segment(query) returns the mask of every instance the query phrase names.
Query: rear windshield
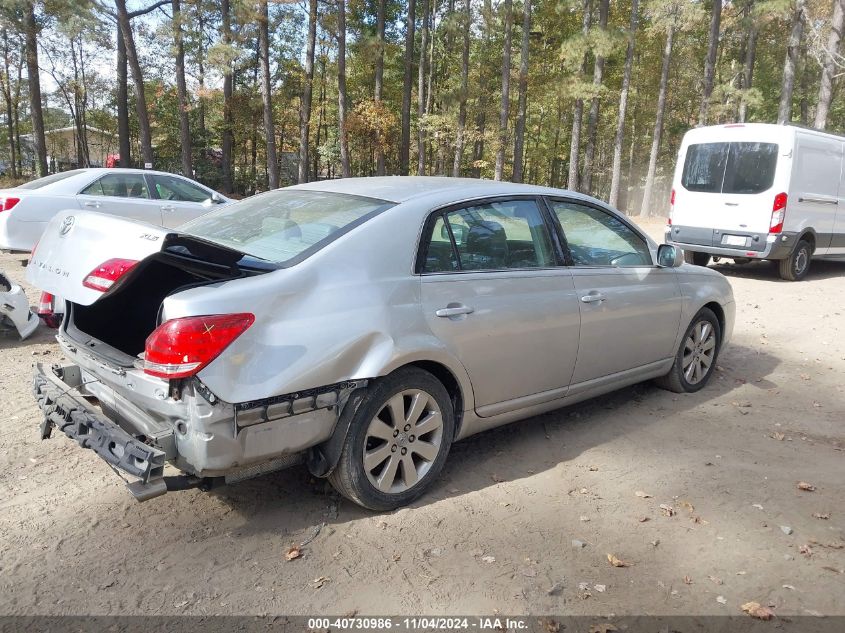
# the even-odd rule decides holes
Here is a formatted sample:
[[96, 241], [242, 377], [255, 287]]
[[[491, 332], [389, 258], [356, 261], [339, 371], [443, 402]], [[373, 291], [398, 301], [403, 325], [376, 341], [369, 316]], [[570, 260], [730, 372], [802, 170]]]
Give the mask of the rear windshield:
[[60, 181], [73, 176], [83, 173], [84, 170], [78, 169], [58, 173], [43, 177], [18, 186], [17, 189], [35, 190]]
[[283, 264], [292, 264], [308, 256], [360, 223], [394, 205], [382, 200], [344, 194], [290, 189], [284, 189], [263, 193], [223, 207], [200, 217], [180, 227], [181, 231], [259, 258]]
[[682, 177], [682, 185], [689, 191], [712, 193], [753, 194], [764, 192], [772, 186], [777, 163], [778, 145], [773, 143], [740, 142], [695, 144], [688, 146]]

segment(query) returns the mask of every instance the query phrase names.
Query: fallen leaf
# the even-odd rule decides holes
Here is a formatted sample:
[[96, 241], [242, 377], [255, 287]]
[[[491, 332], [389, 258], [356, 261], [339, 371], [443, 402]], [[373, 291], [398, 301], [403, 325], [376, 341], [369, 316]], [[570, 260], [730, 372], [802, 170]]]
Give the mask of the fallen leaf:
[[660, 509], [662, 514], [667, 517], [671, 517], [675, 515], [675, 511], [673, 507], [667, 504], [660, 504]]
[[591, 519], [587, 516], [584, 515], [580, 516], [580, 521], [583, 522], [589, 522], [590, 520]]
[[661, 540], [657, 539], [650, 542], [650, 543], [653, 547], [657, 547], [660, 543], [660, 541]]
[[610, 564], [615, 567], [619, 568], [630, 567], [631, 563], [618, 558], [615, 555], [608, 553], [607, 558]]
[[724, 605], [725, 604], [727, 604], [727, 600], [722, 596], [717, 596], [716, 601], [717, 599], [717, 602]]
[[588, 494], [588, 492], [589, 492], [587, 488], [581, 488], [579, 492], [581, 493], [579, 494]]
[[649, 521], [651, 519], [647, 516], [642, 516], [638, 518], [638, 522], [642, 523], [645, 522]]
[[320, 576], [312, 581], [314, 588], [317, 589], [321, 588], [325, 584], [331, 580], [331, 579], [325, 576]]
[[812, 556], [813, 552], [811, 548], [808, 544], [804, 544], [806, 545], [801, 545], [799, 548], [799, 552], [804, 555], [808, 557], [808, 558]]
[[771, 439], [772, 438], [779, 441], [783, 441], [785, 438], [785, 434], [779, 432], [775, 432], [770, 435]]
[[401, 559], [401, 553], [395, 553], [393, 556], [393, 561], [396, 562], [400, 561]]
[[795, 590], [795, 587], [789, 584], [785, 584], [781, 586], [785, 589], [791, 590]]
[[707, 576], [711, 581], [717, 585], [722, 585], [723, 581], [719, 578], [712, 575]]
[[757, 602], [749, 602], [742, 605], [741, 609], [752, 617], [763, 620], [771, 620], [774, 616], [773, 611], [767, 607], [764, 607]]
[[816, 490], [815, 486], [809, 483], [803, 481], [799, 481], [797, 485], [798, 489], [805, 491], [814, 491]]
[[763, 510], [763, 506], [761, 504], [757, 503], [753, 504], [751, 506], [759, 510]]
[[813, 513], [813, 517], [818, 519], [827, 520], [831, 517], [829, 513]]
[[589, 469], [589, 471], [594, 472], [599, 470], [598, 466], [590, 466]]
[[832, 566], [823, 566], [822, 569], [836, 573], [841, 574], [845, 573], [845, 570], [841, 569], [838, 569]]
[[594, 589], [598, 592], [602, 593], [606, 591], [606, 585], [602, 584], [594, 584]]
[[286, 560], [289, 561], [299, 558], [302, 556], [301, 550], [299, 546], [293, 545], [289, 549], [285, 555]]
[[694, 506], [688, 501], [684, 500], [682, 501], [681, 502], [681, 506], [685, 508], [689, 513], [693, 514], [695, 509]]
[[693, 581], [690, 576], [686, 575], [685, 575], [683, 579], [684, 583], [688, 585], [694, 584], [693, 583]]
[[482, 557], [481, 556], [481, 560], [487, 563], [492, 563], [496, 560], [494, 556], [487, 555]]
[[635, 496], [642, 498], [652, 498], [652, 495], [643, 491], [635, 491]]
[[800, 374], [800, 376], [802, 380], [808, 381], [810, 380], [810, 376], [808, 374], [804, 373]]
[[558, 633], [561, 629], [561, 624], [554, 620], [547, 620], [543, 622], [547, 633]]

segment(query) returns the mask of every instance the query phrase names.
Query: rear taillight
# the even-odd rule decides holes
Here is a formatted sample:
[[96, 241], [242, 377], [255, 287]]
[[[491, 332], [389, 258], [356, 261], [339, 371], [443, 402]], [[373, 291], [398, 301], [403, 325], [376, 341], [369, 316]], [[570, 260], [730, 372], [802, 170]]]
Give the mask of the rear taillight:
[[177, 318], [167, 321], [158, 327], [146, 340], [143, 366], [145, 373], [158, 377], [172, 379], [192, 376], [213, 361], [220, 353], [253, 324], [255, 317], [250, 313], [240, 313]]
[[784, 222], [787, 203], [788, 198], [787, 194], [782, 192], [775, 196], [773, 206], [769, 232], [773, 234], [782, 233]]
[[0, 212], [10, 210], [14, 207], [20, 202], [20, 198], [14, 197], [5, 197], [0, 199]]
[[40, 298], [38, 306], [37, 313], [40, 316], [51, 316], [54, 312], [53, 308], [54, 298], [52, 294], [46, 292], [42, 292]]
[[674, 208], [676, 197], [676, 190], [673, 188], [670, 195], [670, 207], [669, 216], [667, 220], [668, 225], [672, 225], [672, 215]]
[[139, 261], [117, 258], [108, 260], [90, 272], [85, 278], [83, 282], [83, 286], [92, 289], [104, 292], [113, 286], [119, 279], [136, 265]]

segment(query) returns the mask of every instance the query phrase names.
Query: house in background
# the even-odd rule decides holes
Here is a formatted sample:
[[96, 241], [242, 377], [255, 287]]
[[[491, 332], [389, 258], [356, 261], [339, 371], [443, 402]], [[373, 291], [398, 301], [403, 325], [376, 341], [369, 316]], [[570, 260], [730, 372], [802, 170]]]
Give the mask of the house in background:
[[[88, 160], [80, 160], [78, 154], [77, 131], [74, 126], [61, 128], [45, 131], [45, 136], [48, 164], [48, 169], [52, 173], [80, 167], [101, 167], [106, 166], [108, 155], [117, 153], [118, 143], [118, 138], [116, 134], [96, 128], [90, 126], [86, 128], [87, 138]], [[30, 164], [35, 164], [35, 154], [34, 143], [32, 134], [21, 135], [21, 148], [24, 160]]]

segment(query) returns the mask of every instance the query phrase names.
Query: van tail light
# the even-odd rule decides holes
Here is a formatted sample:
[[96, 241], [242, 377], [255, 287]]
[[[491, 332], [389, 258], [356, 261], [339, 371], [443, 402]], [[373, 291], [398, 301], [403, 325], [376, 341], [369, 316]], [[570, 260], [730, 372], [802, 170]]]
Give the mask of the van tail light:
[[92, 289], [104, 292], [112, 287], [117, 281], [137, 264], [138, 260], [133, 260], [117, 258], [113, 258], [106, 261], [90, 272], [85, 278], [83, 282], [83, 286]]
[[675, 201], [676, 197], [676, 190], [673, 188], [670, 195], [670, 209], [669, 214], [667, 222], [670, 227], [672, 223], [672, 214], [674, 210]]
[[0, 212], [10, 210], [16, 206], [20, 202], [20, 198], [16, 197], [5, 197], [0, 199]]
[[146, 340], [143, 366], [144, 372], [150, 375], [167, 379], [184, 378], [194, 375], [220, 355], [230, 344], [254, 323], [255, 317], [250, 313], [238, 313], [177, 318], [166, 321], [150, 334]]
[[788, 197], [787, 194], [782, 192], [775, 196], [773, 206], [769, 232], [773, 234], [777, 234], [782, 232], [783, 228]]

